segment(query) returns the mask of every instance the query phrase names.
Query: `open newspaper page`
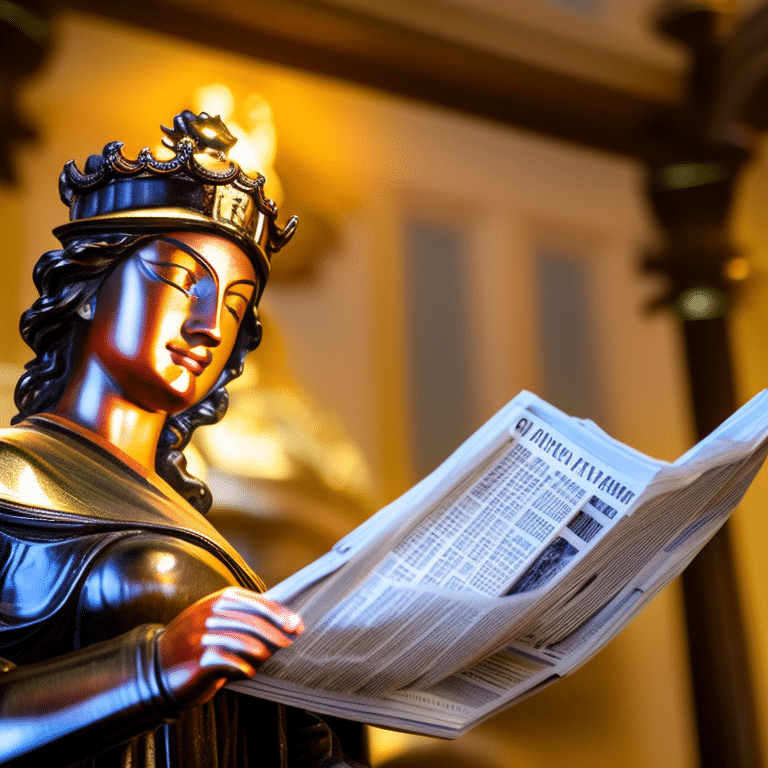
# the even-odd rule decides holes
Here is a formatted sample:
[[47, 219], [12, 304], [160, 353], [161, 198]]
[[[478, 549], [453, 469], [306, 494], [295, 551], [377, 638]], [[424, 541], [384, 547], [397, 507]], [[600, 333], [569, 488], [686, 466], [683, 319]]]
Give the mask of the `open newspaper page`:
[[291, 647], [277, 652], [252, 680], [230, 686], [254, 695], [382, 726], [452, 738], [486, 717], [576, 668], [606, 644], [662, 586], [678, 574], [727, 518], [748, 487], [768, 451], [768, 396], [763, 392], [675, 464], [653, 460], [610, 438], [592, 423], [571, 418], [525, 391], [475, 434], [434, 473], [339, 542], [329, 554], [267, 593], [303, 613], [307, 630]]

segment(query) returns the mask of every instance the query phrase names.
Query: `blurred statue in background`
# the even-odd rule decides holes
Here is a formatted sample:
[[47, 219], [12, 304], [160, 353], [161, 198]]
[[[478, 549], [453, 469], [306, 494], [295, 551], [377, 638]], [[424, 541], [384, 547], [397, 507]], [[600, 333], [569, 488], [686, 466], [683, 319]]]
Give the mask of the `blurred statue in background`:
[[256, 308], [269, 274], [271, 257], [294, 233], [296, 218], [280, 229], [274, 204], [263, 193], [263, 176], [250, 177], [225, 157], [234, 140], [219, 119], [184, 111], [164, 133], [172, 158], [160, 161], [146, 148], [135, 161], [125, 157], [116, 141], [88, 160], [82, 173], [70, 162], [60, 177], [61, 195], [70, 208], [70, 222], [54, 230], [64, 247], [41, 256], [33, 275], [40, 297], [22, 317], [21, 333], [35, 355], [17, 385], [15, 426], [0, 432], [0, 761], [21, 764], [112, 766], [356, 766], [344, 756], [328, 726], [316, 716], [221, 689], [228, 681], [252, 676], [275, 649], [288, 645], [302, 629], [300, 616], [260, 596], [264, 584], [203, 516], [212, 503], [208, 486], [188, 473], [183, 452], [196, 426], [217, 422], [227, 410], [227, 383], [241, 374], [246, 353], [258, 345], [262, 331]]

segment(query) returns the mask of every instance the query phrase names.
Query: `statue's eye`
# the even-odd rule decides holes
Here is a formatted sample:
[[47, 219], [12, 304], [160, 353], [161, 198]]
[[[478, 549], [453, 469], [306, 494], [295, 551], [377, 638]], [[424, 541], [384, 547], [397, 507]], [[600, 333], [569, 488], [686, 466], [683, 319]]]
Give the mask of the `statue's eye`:
[[238, 323], [242, 320], [252, 298], [255, 287], [250, 283], [241, 280], [239, 283], [229, 289], [226, 294], [225, 303], [225, 307]]
[[225, 307], [236, 320], [238, 323], [242, 319], [248, 304], [247, 300], [243, 297], [237, 294], [230, 294], [227, 298]]
[[151, 261], [143, 259], [142, 261], [151, 275], [187, 294], [191, 292], [198, 280], [197, 276], [188, 268], [172, 262], [161, 262]]

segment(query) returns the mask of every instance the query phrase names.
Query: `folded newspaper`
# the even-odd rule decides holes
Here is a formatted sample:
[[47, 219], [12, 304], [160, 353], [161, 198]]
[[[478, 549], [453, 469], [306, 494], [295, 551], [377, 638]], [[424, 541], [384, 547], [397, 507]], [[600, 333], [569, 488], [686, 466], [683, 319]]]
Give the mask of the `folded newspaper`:
[[768, 453], [768, 389], [752, 399], [708, 437], [672, 464], [647, 457], [608, 436], [593, 423], [569, 417], [534, 395], [523, 391], [430, 475], [336, 544], [329, 553], [266, 593], [302, 613], [307, 630], [291, 647], [277, 651], [252, 680], [229, 685], [234, 689], [279, 702], [398, 730], [454, 738], [489, 716], [574, 670], [601, 649], [663, 586], [680, 573], [729, 516], [746, 491]]

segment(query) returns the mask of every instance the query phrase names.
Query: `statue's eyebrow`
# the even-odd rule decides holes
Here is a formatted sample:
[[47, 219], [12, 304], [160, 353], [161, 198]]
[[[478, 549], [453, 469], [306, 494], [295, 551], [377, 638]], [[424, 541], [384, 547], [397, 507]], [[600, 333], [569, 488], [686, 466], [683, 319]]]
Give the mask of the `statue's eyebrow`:
[[236, 295], [241, 297], [247, 301], [251, 300], [241, 293], [233, 289], [239, 285], [245, 285], [251, 288], [255, 291], [257, 284], [255, 281], [245, 279], [241, 279], [232, 283], [227, 289], [227, 293]]
[[203, 266], [212, 276], [216, 275], [215, 271], [203, 256], [193, 248], [187, 244], [174, 238], [164, 236], [153, 238], [157, 241], [164, 242], [172, 245], [188, 255]]

